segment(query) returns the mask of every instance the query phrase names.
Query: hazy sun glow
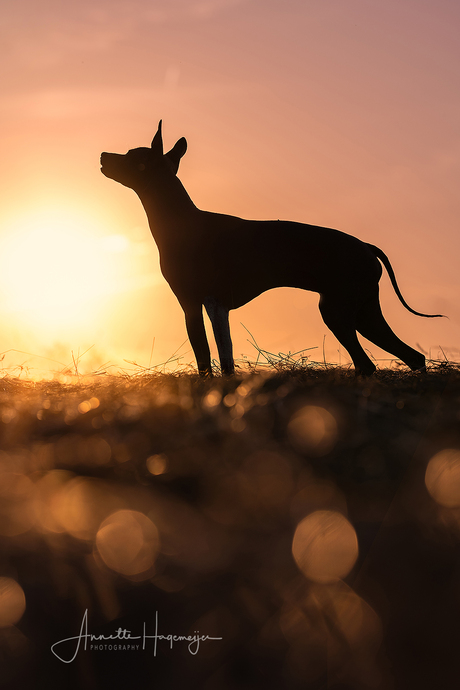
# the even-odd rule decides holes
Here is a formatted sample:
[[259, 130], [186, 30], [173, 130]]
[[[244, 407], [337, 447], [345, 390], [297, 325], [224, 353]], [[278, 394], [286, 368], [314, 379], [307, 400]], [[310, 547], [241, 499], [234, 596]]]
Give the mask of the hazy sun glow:
[[[39, 367], [23, 353], [67, 362], [72, 352], [95, 345], [102, 361], [162, 364], [184, 343], [183, 364], [193, 362], [181, 307], [159, 272], [158, 251], [149, 233], [145, 212], [135, 194], [100, 173], [100, 154], [149, 145], [162, 117], [165, 148], [185, 136], [189, 146], [177, 173], [194, 203], [204, 210], [250, 218], [292, 220], [336, 228], [380, 247], [389, 257], [406, 301], [420, 312], [448, 314], [449, 319], [423, 319], [405, 311], [384, 274], [380, 287], [384, 316], [399, 338], [433, 358], [460, 358], [459, 254], [460, 148], [458, 132], [460, 44], [456, 30], [460, 19], [459, 2], [362, 2], [250, 2], [246, 0], [137, 0], [134, 12], [131, 3], [62, 2], [6, 2], [2, 17], [12, 39], [0, 42], [4, 78], [0, 95], [2, 162], [0, 170], [0, 367]], [[321, 319], [315, 294], [293, 289], [268, 291], [230, 315], [235, 358], [256, 356], [246, 328], [264, 350], [277, 354], [312, 348], [311, 360], [348, 364], [350, 359]], [[309, 410], [309, 420], [293, 421], [290, 428], [294, 438], [302, 426], [303, 444], [331, 438], [327, 418]], [[391, 355], [364, 341], [380, 366], [389, 366]], [[211, 336], [213, 358], [218, 351]]]
[[118, 290], [117, 255], [125, 249], [128, 242], [124, 237], [116, 235], [103, 236], [96, 222], [86, 217], [60, 211], [47, 211], [39, 214], [24, 216], [10, 227], [1, 244], [1, 284], [8, 308], [17, 320], [41, 324], [41, 328], [87, 323], [97, 318], [101, 298]]

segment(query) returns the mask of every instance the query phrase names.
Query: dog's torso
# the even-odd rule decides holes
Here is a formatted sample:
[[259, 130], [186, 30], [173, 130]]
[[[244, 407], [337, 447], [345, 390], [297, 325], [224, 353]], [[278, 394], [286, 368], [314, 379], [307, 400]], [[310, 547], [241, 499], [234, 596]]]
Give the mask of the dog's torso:
[[[365, 243], [352, 236], [334, 229], [288, 221], [268, 221], [246, 220], [231, 216], [201, 211], [197, 208], [195, 213], [182, 221], [178, 219], [171, 229], [171, 242], [164, 241], [160, 251], [160, 263], [163, 274], [181, 303], [191, 298], [202, 303], [211, 296], [227, 309], [237, 309], [267, 290], [278, 287], [296, 287], [320, 293], [359, 290], [370, 282], [377, 284], [382, 272], [381, 265]], [[199, 270], [205, 264], [206, 270]]]

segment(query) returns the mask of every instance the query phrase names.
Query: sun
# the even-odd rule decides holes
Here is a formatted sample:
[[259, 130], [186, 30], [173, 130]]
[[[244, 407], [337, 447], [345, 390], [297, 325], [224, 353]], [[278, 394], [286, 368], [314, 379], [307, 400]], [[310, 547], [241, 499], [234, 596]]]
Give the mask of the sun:
[[124, 237], [104, 234], [97, 222], [82, 214], [62, 209], [45, 211], [25, 216], [8, 225], [0, 242], [0, 286], [6, 308], [14, 319], [40, 325], [42, 329], [88, 324], [97, 320], [104, 298], [117, 290], [117, 256], [123, 249]]

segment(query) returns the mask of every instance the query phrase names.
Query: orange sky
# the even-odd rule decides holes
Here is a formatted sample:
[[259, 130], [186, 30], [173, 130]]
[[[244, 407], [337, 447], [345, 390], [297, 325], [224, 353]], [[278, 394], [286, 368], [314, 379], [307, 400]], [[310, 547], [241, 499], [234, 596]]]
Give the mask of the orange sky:
[[[145, 366], [166, 360], [187, 339], [181, 308], [159, 274], [158, 255], [140, 203], [133, 192], [101, 176], [98, 159], [102, 150], [123, 152], [132, 147], [149, 144], [159, 119], [163, 118], [165, 147], [185, 135], [190, 146], [178, 173], [198, 207], [253, 218], [282, 218], [338, 228], [381, 247], [390, 257], [406, 301], [417, 311], [446, 313], [451, 319], [426, 320], [409, 314], [398, 302], [386, 276], [382, 280], [382, 304], [389, 323], [403, 340], [440, 356], [440, 344], [451, 359], [460, 360], [459, 254], [460, 183], [460, 44], [458, 37], [460, 6], [452, 0], [287, 0], [113, 0], [66, 3], [56, 0], [3, 0], [0, 46], [2, 87], [0, 98], [2, 161], [0, 172], [0, 351], [23, 350], [67, 364], [77, 352], [95, 346], [81, 361], [81, 369], [132, 359]], [[265, 350], [279, 352], [317, 346], [320, 360], [324, 333], [328, 358], [337, 359], [337, 343], [320, 319], [317, 294], [280, 290], [267, 293], [231, 315], [235, 355], [254, 355], [241, 321]], [[2, 362], [5, 368], [24, 363], [34, 373], [61, 365], [10, 352]], [[376, 347], [368, 346], [374, 356], [384, 356]]]

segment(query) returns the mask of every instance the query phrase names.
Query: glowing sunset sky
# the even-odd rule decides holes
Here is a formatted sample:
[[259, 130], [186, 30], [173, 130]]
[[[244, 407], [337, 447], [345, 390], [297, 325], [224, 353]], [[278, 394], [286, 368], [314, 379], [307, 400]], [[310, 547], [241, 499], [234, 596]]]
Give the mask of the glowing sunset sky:
[[[2, 6], [1, 51], [0, 284], [1, 350], [21, 350], [64, 362], [93, 345], [81, 368], [133, 360], [148, 366], [154, 337], [153, 364], [166, 360], [187, 339], [182, 310], [158, 270], [158, 254], [137, 196], [99, 173], [99, 153], [149, 145], [161, 117], [166, 147], [185, 135], [189, 146], [178, 173], [197, 207], [252, 218], [281, 218], [335, 227], [381, 247], [389, 255], [406, 301], [417, 311], [448, 314], [449, 319], [428, 320], [411, 315], [399, 303], [385, 273], [380, 284], [384, 314], [398, 335], [413, 347], [418, 343], [437, 358], [440, 344], [451, 359], [460, 359], [459, 255], [460, 193], [460, 5], [452, 0], [202, 0], [80, 0], [77, 4], [59, 1], [5, 0]], [[254, 354], [241, 321], [266, 350], [287, 352], [317, 346], [320, 360], [324, 333], [328, 357], [337, 359], [337, 343], [320, 318], [316, 294], [297, 291], [271, 291], [231, 315], [235, 356]], [[60, 365], [11, 352], [3, 360], [6, 367], [27, 361], [34, 371]], [[374, 357], [382, 352], [366, 343]], [[194, 361], [190, 351], [183, 361]], [[342, 362], [349, 360], [341, 347]]]

